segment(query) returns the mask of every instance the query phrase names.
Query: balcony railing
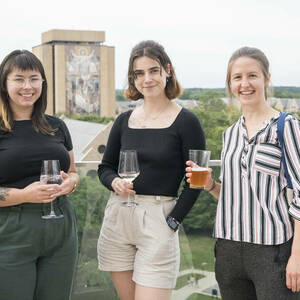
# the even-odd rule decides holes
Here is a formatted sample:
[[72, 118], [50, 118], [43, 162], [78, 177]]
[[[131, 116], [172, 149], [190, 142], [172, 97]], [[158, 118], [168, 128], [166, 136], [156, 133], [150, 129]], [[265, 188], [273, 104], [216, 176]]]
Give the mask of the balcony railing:
[[[97, 242], [101, 226], [105, 208], [110, 192], [104, 187], [100, 183], [97, 176], [98, 161], [75, 163], [81, 178], [81, 183], [75, 192], [68, 197], [75, 207], [78, 224], [79, 246], [79, 257], [72, 300], [117, 300], [118, 298], [109, 275], [107, 272], [98, 271], [97, 258]], [[216, 205], [216, 200], [207, 193], [201, 193], [198, 202], [202, 204], [198, 208], [196, 204], [180, 228], [179, 233], [181, 257], [180, 271], [176, 287], [172, 294], [172, 300], [192, 300], [219, 299], [219, 292], [214, 274], [214, 240], [211, 236], [212, 227], [215, 210], [213, 205], [210, 219], [207, 219], [207, 212], [206, 203]], [[214, 169], [214, 174], [219, 172], [220, 160], [211, 160], [210, 164]], [[193, 228], [193, 216], [196, 215], [201, 225], [201, 229]], [[198, 211], [193, 214], [194, 209]], [[201, 208], [204, 213], [201, 215]], [[200, 208], [203, 203], [204, 207]]]

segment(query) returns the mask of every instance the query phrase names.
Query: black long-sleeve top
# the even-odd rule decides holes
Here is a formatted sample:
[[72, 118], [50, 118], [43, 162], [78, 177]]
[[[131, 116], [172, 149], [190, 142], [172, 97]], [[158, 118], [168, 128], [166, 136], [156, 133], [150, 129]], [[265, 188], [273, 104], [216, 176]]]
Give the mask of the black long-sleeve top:
[[[112, 190], [111, 184], [114, 178], [117, 177], [120, 150], [128, 150], [133, 149], [137, 151], [140, 170], [139, 176], [133, 182], [136, 194], [168, 196], [177, 197], [178, 190], [185, 173], [185, 163], [188, 159], [188, 155], [189, 149], [205, 149], [205, 136], [199, 120], [193, 113], [183, 107], [170, 127], [157, 129], [145, 128], [140, 129], [129, 128], [128, 123], [132, 110], [122, 113], [115, 121], [110, 133], [106, 149], [101, 163], [98, 168], [98, 176], [103, 185]], [[181, 222], [192, 207], [200, 192], [197, 190], [189, 188], [189, 184], [185, 181], [184, 187], [173, 210], [170, 215], [180, 222]]]

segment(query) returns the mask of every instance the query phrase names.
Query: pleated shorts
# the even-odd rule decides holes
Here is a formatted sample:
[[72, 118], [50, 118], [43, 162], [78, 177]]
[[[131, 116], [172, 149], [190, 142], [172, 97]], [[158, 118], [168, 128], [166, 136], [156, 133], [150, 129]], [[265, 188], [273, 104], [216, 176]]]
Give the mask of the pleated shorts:
[[141, 195], [135, 195], [135, 200], [139, 205], [135, 207], [130, 207], [122, 206], [121, 203], [127, 200], [126, 198], [112, 193], [105, 210], [104, 218], [98, 242], [98, 258], [100, 270], [115, 272], [133, 270], [133, 281], [140, 285], [150, 287], [171, 289], [175, 287], [180, 263], [180, 255], [178, 235], [178, 231], [174, 232], [166, 223], [166, 218], [176, 204], [176, 198], [163, 196]]

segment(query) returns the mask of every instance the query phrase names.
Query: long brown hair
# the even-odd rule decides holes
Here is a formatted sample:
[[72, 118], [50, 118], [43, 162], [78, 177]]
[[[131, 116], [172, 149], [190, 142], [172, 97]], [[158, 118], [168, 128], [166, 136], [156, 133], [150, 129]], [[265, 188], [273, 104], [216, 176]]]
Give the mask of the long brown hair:
[[31, 118], [35, 130], [40, 131], [45, 134], [53, 135], [55, 131], [49, 124], [46, 119], [44, 114], [47, 106], [47, 82], [43, 66], [39, 59], [32, 53], [26, 50], [14, 50], [4, 58], [0, 66], [0, 133], [3, 133], [12, 131], [14, 123], [13, 113], [10, 106], [10, 101], [7, 89], [7, 77], [14, 69], [18, 69], [22, 71], [30, 70], [34, 70], [39, 71], [41, 75], [43, 80], [42, 87], [42, 91], [39, 99], [35, 102]]
[[139, 43], [132, 49], [129, 61], [128, 74], [128, 88], [124, 92], [124, 96], [129, 99], [134, 100], [140, 99], [145, 97], [135, 88], [135, 78], [134, 73], [133, 66], [135, 59], [145, 56], [150, 58], [158, 62], [160, 66], [167, 70], [169, 65], [170, 73], [166, 83], [165, 92], [167, 98], [171, 100], [181, 95], [183, 90], [176, 78], [176, 75], [170, 59], [166, 53], [164, 49], [160, 44], [156, 42], [151, 40], [147, 40]]

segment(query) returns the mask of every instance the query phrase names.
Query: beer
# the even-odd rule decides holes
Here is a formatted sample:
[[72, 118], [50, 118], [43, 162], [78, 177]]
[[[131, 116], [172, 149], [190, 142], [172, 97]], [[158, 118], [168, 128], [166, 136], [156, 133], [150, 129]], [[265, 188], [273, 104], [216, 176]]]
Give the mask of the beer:
[[201, 189], [203, 189], [205, 186], [208, 176], [209, 173], [208, 168], [200, 167], [195, 167], [197, 168], [192, 168], [192, 175], [190, 178], [190, 188]]

